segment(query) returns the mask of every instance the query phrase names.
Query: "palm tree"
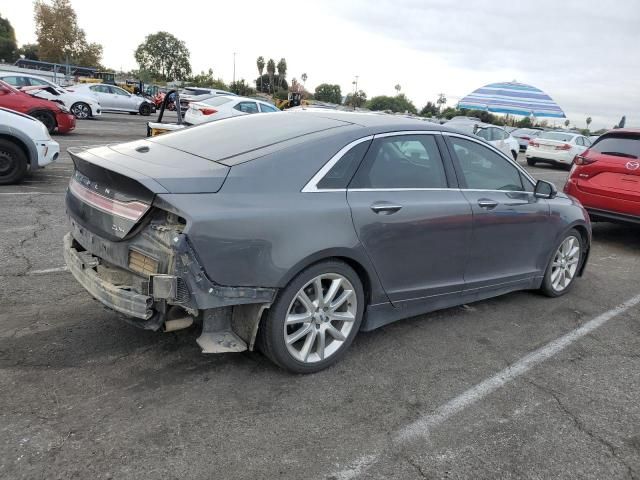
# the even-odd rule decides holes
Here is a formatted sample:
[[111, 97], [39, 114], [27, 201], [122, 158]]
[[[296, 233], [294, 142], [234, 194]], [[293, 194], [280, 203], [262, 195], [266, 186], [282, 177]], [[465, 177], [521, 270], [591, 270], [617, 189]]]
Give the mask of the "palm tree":
[[301, 76], [301, 80], [302, 80], [305, 87], [306, 87], [306, 81], [308, 77], [306, 73], [303, 73]]
[[287, 66], [285, 58], [281, 58], [277, 65], [279, 87], [281, 87], [287, 71]]
[[259, 72], [260, 82], [260, 91], [262, 91], [262, 77], [265, 65], [264, 57], [262, 56], [258, 56], [256, 64]]
[[397, 93], [397, 95], [399, 95], [401, 88], [400, 84], [396, 84], [395, 87], [394, 87]]
[[443, 106], [446, 104], [447, 100], [447, 99], [444, 93], [440, 93], [436, 102], [436, 103], [438, 106], [438, 110], [441, 111]]
[[565, 127], [568, 128], [570, 123], [570, 120], [568, 119], [566, 119], [564, 123]]
[[586, 121], [587, 129], [588, 130], [590, 125], [592, 121], [592, 118], [591, 117], [587, 117]]
[[269, 76], [271, 93], [273, 93], [273, 79], [276, 69], [275, 61], [273, 59], [269, 59], [268, 63], [267, 61], [266, 69]]

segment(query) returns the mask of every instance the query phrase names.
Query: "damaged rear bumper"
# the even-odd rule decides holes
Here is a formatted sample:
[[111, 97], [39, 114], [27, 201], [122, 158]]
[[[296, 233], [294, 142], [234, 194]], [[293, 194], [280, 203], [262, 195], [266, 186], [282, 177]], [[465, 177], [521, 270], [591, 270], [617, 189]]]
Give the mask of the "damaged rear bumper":
[[79, 252], [73, 245], [73, 238], [69, 232], [64, 238], [64, 259], [70, 271], [78, 282], [96, 299], [109, 308], [126, 316], [144, 320], [150, 319], [153, 315], [153, 297], [137, 293], [129, 288], [112, 284], [100, 278], [95, 268], [98, 264], [98, 259], [87, 252]]

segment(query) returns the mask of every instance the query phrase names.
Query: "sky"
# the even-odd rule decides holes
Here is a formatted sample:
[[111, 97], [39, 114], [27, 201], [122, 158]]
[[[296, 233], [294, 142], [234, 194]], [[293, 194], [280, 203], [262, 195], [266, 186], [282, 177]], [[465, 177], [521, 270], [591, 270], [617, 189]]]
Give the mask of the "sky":
[[[139, 9], [136, 2], [120, 0], [72, 0], [80, 27], [86, 31], [88, 41], [101, 43], [104, 47], [103, 64], [116, 70], [137, 68], [133, 53], [146, 35], [164, 30], [184, 41], [190, 51], [193, 71], [213, 69], [214, 75], [228, 82], [233, 78], [234, 51], [237, 77], [252, 81], [257, 77], [256, 57], [287, 59], [289, 79], [308, 73], [306, 88], [311, 91], [320, 83], [338, 83], [344, 95], [353, 90], [355, 77], [368, 96], [394, 95], [396, 83], [419, 109], [428, 101], [435, 101], [439, 93], [445, 93], [450, 106], [472, 91], [488, 83], [516, 80], [545, 90], [563, 109], [573, 125], [583, 128], [587, 117], [592, 116], [591, 129], [610, 128], [625, 114], [628, 126], [640, 126], [640, 53], [640, 2], [633, 0], [606, 2], [598, 0], [515, 0], [499, 2], [492, 0], [282, 0], [275, 2], [244, 0], [240, 3], [187, 0], [156, 0]], [[35, 42], [32, 2], [27, 0], [0, 0], [0, 14], [12, 22], [19, 44]]]

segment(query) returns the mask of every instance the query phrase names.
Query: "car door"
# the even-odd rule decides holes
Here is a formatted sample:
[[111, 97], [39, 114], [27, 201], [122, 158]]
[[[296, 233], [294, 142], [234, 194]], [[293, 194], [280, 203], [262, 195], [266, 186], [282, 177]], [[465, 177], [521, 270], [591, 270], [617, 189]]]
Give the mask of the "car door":
[[464, 284], [463, 275], [472, 223], [471, 206], [456, 185], [453, 171], [447, 157], [443, 157], [441, 150], [446, 149], [439, 132], [399, 132], [379, 135], [375, 137], [347, 190], [347, 198], [358, 237], [372, 261], [389, 298], [395, 306], [404, 301], [438, 296], [462, 291]]
[[233, 116], [240, 116], [242, 115], [258, 113], [258, 107], [256, 102], [246, 101], [241, 101], [236, 104], [233, 108]]
[[114, 95], [110, 91], [108, 86], [104, 85], [94, 85], [89, 87], [90, 91], [95, 94], [100, 104], [103, 109], [113, 110], [117, 110], [118, 108], [116, 105]]
[[131, 95], [126, 91], [120, 88], [112, 86], [108, 86], [109, 90], [113, 97], [114, 104], [119, 110], [128, 111], [136, 111], [136, 107]]
[[480, 142], [456, 134], [444, 133], [463, 193], [470, 203], [473, 213], [473, 232], [469, 250], [469, 256], [464, 275], [467, 290], [484, 289], [506, 284], [520, 282], [542, 274], [546, 265], [546, 255], [552, 246], [554, 231], [551, 224], [549, 203], [534, 196], [534, 182], [514, 163]]

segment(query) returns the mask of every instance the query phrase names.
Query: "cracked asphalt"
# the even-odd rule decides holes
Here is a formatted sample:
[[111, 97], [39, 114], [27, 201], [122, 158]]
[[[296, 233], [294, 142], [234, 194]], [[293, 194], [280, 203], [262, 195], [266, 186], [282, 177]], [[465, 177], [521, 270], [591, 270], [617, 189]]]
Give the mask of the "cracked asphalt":
[[[313, 376], [293, 376], [274, 367], [259, 353], [204, 356], [197, 348], [194, 329], [167, 334], [136, 330], [93, 301], [62, 267], [61, 240], [67, 229], [62, 200], [72, 165], [65, 153], [58, 163], [34, 173], [21, 185], [0, 187], [0, 459], [0, 478], [15, 479], [334, 479], [522, 479], [640, 479], [640, 307], [634, 306], [547, 360], [431, 429], [428, 436], [399, 445], [390, 440], [398, 431], [535, 350], [640, 293], [640, 228], [596, 223], [590, 266], [569, 295], [552, 300], [527, 291], [410, 319], [358, 337], [342, 363]], [[115, 143], [145, 136], [144, 118], [108, 113], [98, 120], [80, 121], [76, 132], [56, 138], [63, 147]], [[529, 171], [562, 187], [567, 172], [542, 165]]]

